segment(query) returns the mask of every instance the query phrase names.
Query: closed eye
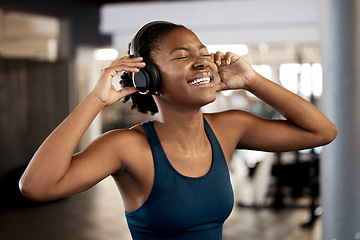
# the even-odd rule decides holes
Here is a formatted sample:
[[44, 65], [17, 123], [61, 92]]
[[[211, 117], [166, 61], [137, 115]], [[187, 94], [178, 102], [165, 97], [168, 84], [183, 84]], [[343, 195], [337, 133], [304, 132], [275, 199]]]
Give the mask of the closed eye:
[[178, 56], [180, 57], [176, 57], [172, 60], [185, 60], [189, 58], [189, 56]]

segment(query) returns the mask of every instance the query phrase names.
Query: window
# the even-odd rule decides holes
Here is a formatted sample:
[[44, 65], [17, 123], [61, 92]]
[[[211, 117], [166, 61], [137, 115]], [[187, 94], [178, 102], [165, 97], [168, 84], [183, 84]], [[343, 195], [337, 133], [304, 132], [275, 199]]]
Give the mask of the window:
[[309, 97], [312, 95], [316, 97], [321, 96], [322, 92], [322, 66], [318, 63], [312, 63], [314, 64], [306, 63], [301, 64], [295, 63], [289, 64], [281, 64], [279, 71], [279, 78], [281, 85], [290, 91], [304, 97]]

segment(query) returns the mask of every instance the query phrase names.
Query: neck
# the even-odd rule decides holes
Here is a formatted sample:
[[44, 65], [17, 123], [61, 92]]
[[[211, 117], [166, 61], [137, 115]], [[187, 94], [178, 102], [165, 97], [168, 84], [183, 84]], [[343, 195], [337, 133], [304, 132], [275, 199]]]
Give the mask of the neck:
[[203, 114], [200, 108], [191, 110], [187, 109], [179, 110], [168, 109], [159, 108], [158, 121], [155, 121], [154, 124], [160, 139], [162, 140], [163, 144], [170, 143], [177, 146], [178, 148], [183, 149], [196, 148], [202, 143], [206, 142], [207, 140], [206, 134], [204, 130]]

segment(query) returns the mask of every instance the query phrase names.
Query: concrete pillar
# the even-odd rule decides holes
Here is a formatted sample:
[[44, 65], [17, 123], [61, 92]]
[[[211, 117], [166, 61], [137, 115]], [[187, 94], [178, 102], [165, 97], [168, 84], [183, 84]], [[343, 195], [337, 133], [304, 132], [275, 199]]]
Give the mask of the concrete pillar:
[[323, 240], [343, 240], [360, 239], [360, 56], [360, 0], [320, 0], [321, 30], [321, 49], [322, 55], [324, 90], [322, 107], [326, 115], [335, 122], [339, 129], [339, 133], [337, 139], [324, 149], [321, 162], [322, 204], [324, 209], [323, 220]]

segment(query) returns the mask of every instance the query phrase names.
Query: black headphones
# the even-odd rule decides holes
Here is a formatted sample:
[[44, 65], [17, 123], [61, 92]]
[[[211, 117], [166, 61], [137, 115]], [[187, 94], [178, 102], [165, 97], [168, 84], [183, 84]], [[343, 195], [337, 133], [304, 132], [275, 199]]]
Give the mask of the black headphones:
[[[160, 90], [161, 83], [161, 79], [159, 71], [155, 65], [151, 63], [146, 63], [146, 65], [144, 68], [140, 68], [138, 73], [132, 73], [132, 79], [134, 85], [141, 94], [148, 94], [146, 93], [154, 94]], [[144, 32], [150, 27], [157, 24], [170, 24], [172, 23], [161, 21], [154, 21], [156, 22], [151, 22], [145, 25], [139, 30], [131, 41], [129, 50], [131, 58], [140, 57], [139, 50], [140, 40]]]

